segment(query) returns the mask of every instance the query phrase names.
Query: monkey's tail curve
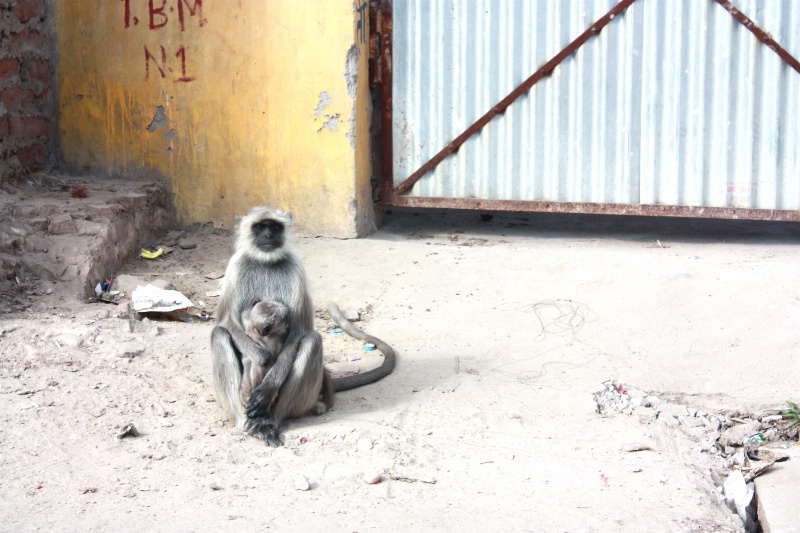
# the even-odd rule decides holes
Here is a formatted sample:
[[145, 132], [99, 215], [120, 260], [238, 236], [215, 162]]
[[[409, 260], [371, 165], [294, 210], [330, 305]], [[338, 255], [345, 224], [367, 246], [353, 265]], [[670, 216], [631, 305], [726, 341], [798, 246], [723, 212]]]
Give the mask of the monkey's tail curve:
[[373, 344], [384, 356], [384, 361], [380, 366], [363, 373], [350, 376], [333, 379], [334, 387], [337, 393], [376, 382], [390, 374], [393, 370], [396, 362], [396, 355], [394, 350], [390, 345], [378, 338], [367, 334], [356, 327], [345, 317], [336, 304], [331, 302], [327, 306], [330, 315], [340, 328], [353, 338]]

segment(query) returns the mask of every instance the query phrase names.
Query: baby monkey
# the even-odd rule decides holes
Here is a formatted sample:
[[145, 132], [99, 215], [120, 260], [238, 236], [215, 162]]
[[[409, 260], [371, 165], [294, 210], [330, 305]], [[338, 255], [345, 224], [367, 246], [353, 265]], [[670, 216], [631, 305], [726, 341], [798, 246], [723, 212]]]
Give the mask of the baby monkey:
[[285, 305], [275, 301], [262, 300], [254, 304], [252, 308], [242, 313], [242, 321], [245, 332], [251, 340], [262, 349], [258, 355], [243, 355], [243, 372], [240, 390], [241, 401], [244, 406], [248, 405], [252, 391], [262, 383], [267, 373], [273, 365], [285, 342], [289, 326], [287, 318], [289, 311]]

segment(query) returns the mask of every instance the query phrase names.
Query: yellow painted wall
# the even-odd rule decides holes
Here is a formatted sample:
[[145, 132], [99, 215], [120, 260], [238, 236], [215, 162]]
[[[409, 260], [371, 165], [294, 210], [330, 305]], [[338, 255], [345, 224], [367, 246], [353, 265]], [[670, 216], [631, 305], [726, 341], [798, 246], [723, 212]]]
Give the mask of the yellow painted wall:
[[178, 220], [184, 223], [214, 221], [217, 226], [231, 228], [235, 216], [258, 204], [293, 210], [296, 225], [304, 232], [348, 238], [369, 233], [374, 228], [370, 188], [367, 14], [363, 0], [176, 0], [71, 0], [54, 2], [58, 43], [59, 123], [61, 149], [69, 170], [101, 169], [112, 174], [151, 172], [165, 176], [171, 181]]

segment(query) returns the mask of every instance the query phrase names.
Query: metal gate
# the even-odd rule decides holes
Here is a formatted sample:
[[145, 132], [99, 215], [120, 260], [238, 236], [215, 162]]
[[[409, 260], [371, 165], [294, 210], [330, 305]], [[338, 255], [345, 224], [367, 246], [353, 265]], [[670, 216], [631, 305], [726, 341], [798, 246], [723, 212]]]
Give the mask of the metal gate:
[[788, 0], [674, 0], [373, 0], [373, 82], [381, 86], [382, 153], [381, 204], [402, 206], [800, 220], [800, 52], [800, 1]]

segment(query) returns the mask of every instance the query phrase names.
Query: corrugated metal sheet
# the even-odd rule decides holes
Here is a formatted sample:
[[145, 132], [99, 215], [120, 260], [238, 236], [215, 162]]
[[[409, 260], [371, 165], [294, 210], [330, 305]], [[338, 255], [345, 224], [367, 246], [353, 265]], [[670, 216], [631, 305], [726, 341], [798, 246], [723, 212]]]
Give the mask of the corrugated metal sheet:
[[[551, 77], [542, 80], [413, 187], [410, 195], [442, 197], [777, 209], [800, 209], [800, 76], [713, 0], [639, 0], [560, 65]], [[617, 3], [613, 0], [396, 0], [393, 4], [393, 170], [395, 187]], [[735, 5], [796, 57], [800, 57], [800, 2], [793, 0], [738, 0]]]

